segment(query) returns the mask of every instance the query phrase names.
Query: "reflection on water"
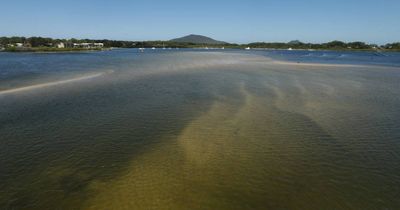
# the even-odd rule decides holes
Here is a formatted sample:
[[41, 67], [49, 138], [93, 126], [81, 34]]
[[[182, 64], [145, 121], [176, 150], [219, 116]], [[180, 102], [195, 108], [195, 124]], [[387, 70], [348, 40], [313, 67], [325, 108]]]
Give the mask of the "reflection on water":
[[[394, 209], [399, 209], [400, 177], [400, 128], [400, 88], [398, 84], [400, 73], [398, 68], [370, 66], [298, 65], [279, 63], [255, 54], [188, 52], [136, 54], [131, 51], [114, 51], [103, 53], [44, 55], [12, 55], [19, 59], [32, 60], [36, 70], [40, 63], [48, 63], [47, 70], [21, 74], [24, 65], [19, 62], [13, 68], [17, 71], [1, 77], [0, 91], [34, 86], [38, 88], [0, 94], [0, 206], [6, 209]], [[107, 72], [92, 78], [76, 80], [84, 75], [94, 75]], [[69, 81], [58, 85], [42, 85], [55, 81]], [[0, 54], [0, 66], [12, 67], [3, 63]]]

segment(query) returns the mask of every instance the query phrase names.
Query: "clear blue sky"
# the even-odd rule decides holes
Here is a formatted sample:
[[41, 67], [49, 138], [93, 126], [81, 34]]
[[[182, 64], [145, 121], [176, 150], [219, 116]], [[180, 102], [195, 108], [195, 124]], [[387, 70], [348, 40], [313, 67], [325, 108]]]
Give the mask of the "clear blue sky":
[[298, 39], [305, 42], [324, 42], [334, 40], [353, 41], [357, 40], [381, 44], [388, 42], [400, 41], [400, 0], [1, 0], [0, 19], [0, 36], [43, 36], [57, 38], [101, 38], [127, 40], [166, 40], [189, 34], [199, 34], [209, 36], [221, 40], [240, 43], [259, 41], [287, 41]]

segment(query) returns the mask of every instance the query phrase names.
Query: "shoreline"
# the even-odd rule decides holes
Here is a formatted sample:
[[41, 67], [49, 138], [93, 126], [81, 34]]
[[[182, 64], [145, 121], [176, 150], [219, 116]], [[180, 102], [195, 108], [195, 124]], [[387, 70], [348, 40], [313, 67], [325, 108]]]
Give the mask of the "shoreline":
[[107, 51], [112, 50], [112, 48], [93, 48], [89, 49], [85, 48], [19, 48], [13, 48], [9, 49], [5, 48], [7, 49], [0, 50], [0, 52], [13, 53], [65, 53], [84, 52], [88, 52]]
[[[112, 48], [94, 48], [90, 49], [84, 48], [19, 48], [6, 48], [0, 49], [0, 52], [17, 53], [59, 53], [82, 52], [88, 52], [105, 51], [109, 51], [115, 49], [141, 49], [139, 48], [116, 48], [110, 47]], [[362, 49], [294, 49], [290, 50], [285, 48], [252, 48], [249, 50], [262, 51], [306, 51], [315, 52], [319, 51], [336, 52], [361, 52], [384, 53], [400, 53], [400, 50], [390, 50], [382, 49], [384, 50]], [[240, 47], [225, 47], [224, 49], [218, 48], [207, 48], [210, 50], [248, 50]], [[179, 49], [206, 49], [202, 47], [190, 47], [188, 48], [182, 47]], [[152, 49], [150, 48], [144, 48], [147, 49]], [[158, 49], [163, 49], [161, 48], [155, 48]]]

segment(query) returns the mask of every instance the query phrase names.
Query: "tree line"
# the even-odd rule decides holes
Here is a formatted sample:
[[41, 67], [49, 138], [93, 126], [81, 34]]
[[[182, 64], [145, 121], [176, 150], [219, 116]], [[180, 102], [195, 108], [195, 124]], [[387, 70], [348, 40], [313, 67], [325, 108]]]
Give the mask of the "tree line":
[[345, 49], [350, 50], [366, 50], [379, 49], [396, 50], [400, 50], [400, 43], [395, 43], [383, 45], [380, 46], [375, 44], [369, 44], [362, 42], [351, 42], [333, 41], [325, 43], [318, 44], [312, 43], [305, 43], [298, 41], [292, 41], [288, 43], [270, 43], [260, 42], [247, 44], [248, 47], [255, 48], [263, 48], [282, 49], [286, 49], [290, 48], [295, 49], [321, 49], [321, 50], [325, 49], [336, 50], [334, 49], [341, 50]]
[[343, 50], [347, 49], [356, 50], [371, 50], [375, 49], [394, 50], [400, 50], [400, 42], [383, 45], [379, 46], [374, 44], [369, 44], [362, 42], [350, 42], [334, 41], [320, 44], [310, 43], [304, 43], [296, 40], [287, 43], [281, 42], [275, 42], [271, 43], [267, 42], [258, 42], [240, 45], [238, 44], [208, 44], [186, 43], [166, 41], [125, 41], [102, 39], [56, 39], [41, 37], [19, 37], [16, 36], [12, 37], [0, 37], [0, 47], [6, 47], [13, 44], [20, 43], [24, 44], [24, 46], [35, 47], [53, 47], [60, 43], [103, 43], [105, 48], [149, 48], [153, 47], [160, 48], [164, 47], [169, 48], [190, 48], [213, 47], [238, 48], [246, 48], [244, 47], [257, 48], [282, 49], [286, 49], [290, 48], [295, 49], [322, 49]]
[[0, 46], [4, 46], [5, 47], [8, 45], [19, 43], [32, 47], [51, 47], [56, 45], [59, 43], [103, 43], [105, 47], [133, 47], [135, 46], [137, 42], [129, 41], [123, 41], [111, 40], [103, 39], [99, 40], [91, 39], [56, 39], [41, 37], [18, 37], [14, 36], [16, 37], [0, 37]]

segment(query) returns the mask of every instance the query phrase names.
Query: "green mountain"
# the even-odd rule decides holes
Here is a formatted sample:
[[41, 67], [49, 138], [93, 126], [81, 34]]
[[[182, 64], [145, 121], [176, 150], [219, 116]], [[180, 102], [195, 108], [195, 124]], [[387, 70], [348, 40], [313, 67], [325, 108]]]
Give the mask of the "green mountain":
[[214, 39], [204, 36], [200, 35], [196, 35], [193, 34], [186, 36], [183, 37], [170, 40], [172, 42], [188, 43], [203, 44], [226, 44], [226, 42], [214, 40]]

